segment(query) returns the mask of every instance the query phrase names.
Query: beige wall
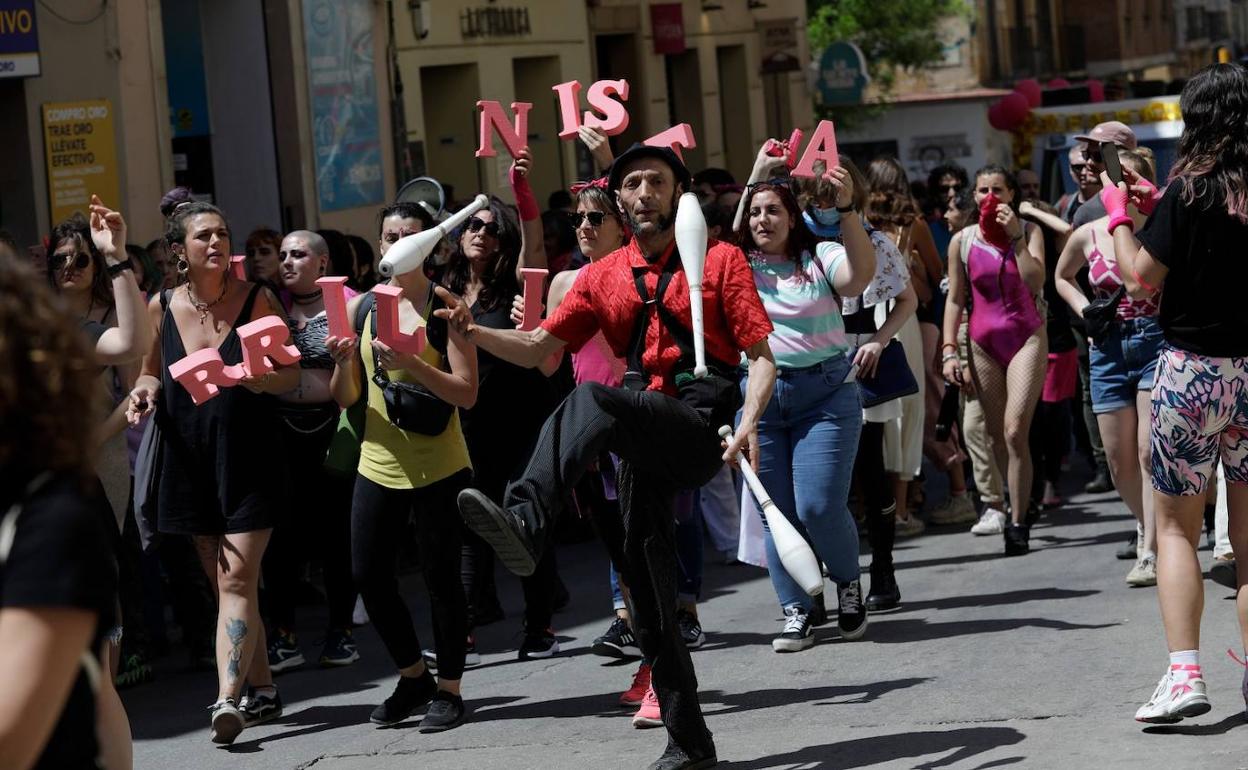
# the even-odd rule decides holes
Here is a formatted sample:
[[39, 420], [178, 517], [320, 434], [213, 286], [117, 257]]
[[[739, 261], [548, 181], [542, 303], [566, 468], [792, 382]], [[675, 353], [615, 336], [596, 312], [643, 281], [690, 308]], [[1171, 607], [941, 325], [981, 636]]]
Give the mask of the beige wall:
[[41, 104], [102, 98], [112, 101], [117, 144], [118, 176], [123, 200], [105, 202], [120, 206], [128, 221], [131, 242], [145, 241], [158, 236], [164, 229], [157, 206], [161, 195], [172, 183], [172, 164], [168, 132], [168, 111], [159, 21], [159, 0], [114, 0], [100, 19], [88, 25], [68, 25], [36, 5], [43, 75], [25, 81], [31, 160], [39, 232], [50, 231]]

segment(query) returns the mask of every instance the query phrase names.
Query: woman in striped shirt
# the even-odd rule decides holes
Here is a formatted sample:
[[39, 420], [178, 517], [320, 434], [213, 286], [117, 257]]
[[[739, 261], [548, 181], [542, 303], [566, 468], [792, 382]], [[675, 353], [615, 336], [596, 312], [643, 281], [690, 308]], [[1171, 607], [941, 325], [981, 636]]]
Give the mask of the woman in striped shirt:
[[[807, 536], [838, 587], [840, 631], [845, 639], [859, 638], [866, 630], [867, 616], [861, 593], [857, 532], [846, 502], [863, 418], [857, 384], [846, 381], [852, 368], [837, 296], [858, 296], [867, 286], [875, 271], [875, 251], [854, 206], [854, 184], [847, 170], [838, 166], [827, 175], [837, 191], [836, 208], [841, 212], [845, 245], [830, 241], [816, 244], [792, 192], [784, 185], [765, 182], [750, 186], [744, 208], [746, 217], [736, 234], [737, 242], [750, 258], [758, 291], [775, 328], [769, 339], [778, 367], [775, 391], [759, 422], [760, 478], [778, 507]], [[769, 532], [765, 542], [771, 578], [786, 615], [785, 628], [772, 644], [777, 653], [802, 650], [813, 645], [812, 600], [783, 569]], [[875, 365], [875, 359], [859, 362], [863, 371]]]

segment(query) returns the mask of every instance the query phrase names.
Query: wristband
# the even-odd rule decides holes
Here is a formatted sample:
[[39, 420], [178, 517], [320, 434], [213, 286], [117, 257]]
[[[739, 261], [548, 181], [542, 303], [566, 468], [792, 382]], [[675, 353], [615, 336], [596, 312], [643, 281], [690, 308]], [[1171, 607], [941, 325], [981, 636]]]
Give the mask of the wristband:
[[513, 164], [509, 172], [509, 179], [516, 201], [516, 205], [522, 222], [527, 222], [540, 218], [540, 209], [527, 178], [519, 174]]
[[942, 364], [950, 361], [954, 361], [958, 360], [958, 356], [954, 353], [948, 353], [943, 355], [941, 360]]
[[951, 349], [956, 351], [958, 346], [953, 343], [944, 343], [941, 347], [942, 350], [947, 349], [945, 348]]
[[1137, 283], [1145, 289], [1151, 294], [1155, 294], [1158, 293], [1159, 289], [1151, 285], [1144, 280], [1133, 266], [1132, 271], [1133, 276]]
[[851, 202], [851, 205], [847, 207], [843, 208], [839, 206], [835, 206], [837, 211], [842, 214], [846, 214], [856, 212]]
[[112, 265], [106, 266], [106, 274], [111, 279], [116, 277], [126, 270], [133, 270], [133, 264], [128, 260]]
[[1112, 236], [1116, 228], [1120, 226], [1127, 226], [1133, 233], [1134, 227], [1134, 223], [1128, 214], [1120, 211], [1111, 217], [1108, 224], [1108, 230]]

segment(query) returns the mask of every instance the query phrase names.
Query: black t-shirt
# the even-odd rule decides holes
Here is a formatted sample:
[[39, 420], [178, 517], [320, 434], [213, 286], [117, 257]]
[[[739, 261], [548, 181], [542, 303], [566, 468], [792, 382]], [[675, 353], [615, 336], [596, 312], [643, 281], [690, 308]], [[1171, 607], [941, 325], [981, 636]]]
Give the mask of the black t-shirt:
[[[116, 569], [106, 535], [100, 501], [82, 492], [76, 481], [68, 478], [55, 478], [47, 482], [22, 503], [11, 550], [0, 571], [0, 606], [14, 608], [72, 608], [94, 612], [99, 618], [88, 653], [95, 655], [105, 632], [114, 623], [117, 580]], [[98, 749], [95, 730], [95, 695], [80, 664], [76, 662], [79, 671], [67, 702], [36, 766], [40, 768], [94, 768]], [[6, 468], [0, 477], [0, 515], [6, 515], [25, 492], [27, 480], [14, 478], [19, 475]]]
[[1074, 213], [1072, 221], [1072, 230], [1107, 215], [1105, 208], [1098, 194], [1081, 204]]
[[1248, 283], [1248, 225], [1227, 214], [1223, 199], [1184, 203], [1181, 198], [1182, 184], [1176, 182], [1169, 186], [1138, 237], [1150, 255], [1169, 269], [1161, 295], [1159, 321], [1167, 342], [1178, 349], [1213, 357], [1248, 357], [1248, 313], [1244, 309], [1245, 297], [1244, 288]]

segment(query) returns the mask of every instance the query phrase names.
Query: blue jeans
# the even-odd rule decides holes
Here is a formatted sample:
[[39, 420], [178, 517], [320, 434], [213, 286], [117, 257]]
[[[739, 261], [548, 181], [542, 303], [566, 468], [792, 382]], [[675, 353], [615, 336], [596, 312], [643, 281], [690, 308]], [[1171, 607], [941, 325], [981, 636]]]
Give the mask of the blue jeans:
[[[859, 390], [855, 383], [844, 383], [850, 367], [847, 357], [835, 356], [816, 366], [795, 370], [778, 369], [774, 393], [759, 421], [759, 478], [776, 506], [812, 544], [816, 557], [827, 566], [829, 577], [840, 585], [860, 578], [858, 533], [847, 503], [863, 419]], [[783, 608], [798, 605], [810, 611], [813, 601], [783, 567], [769, 531], [764, 536], [771, 581]]]
[[1090, 349], [1091, 394], [1094, 414], [1104, 414], [1128, 407], [1135, 407], [1137, 394], [1152, 390], [1157, 364], [1164, 342], [1163, 332], [1156, 318], [1143, 317], [1126, 320], [1118, 320], [1108, 338], [1099, 345], [1093, 344]]
[[[675, 499], [676, 526], [675, 532], [678, 584], [678, 599], [683, 602], [697, 602], [700, 597], [703, 577], [703, 527], [700, 508], [695, 502], [696, 492], [680, 492]], [[618, 610], [626, 607], [615, 566], [611, 562], [609, 570], [609, 578], [612, 591], [614, 609]]]

